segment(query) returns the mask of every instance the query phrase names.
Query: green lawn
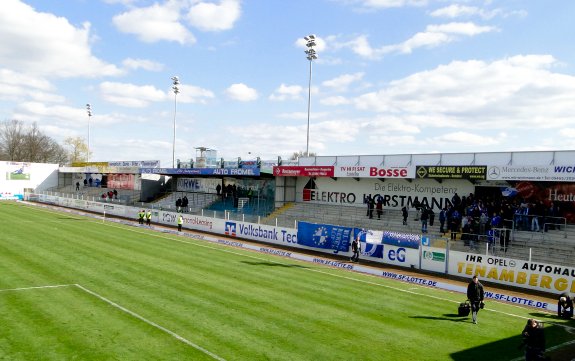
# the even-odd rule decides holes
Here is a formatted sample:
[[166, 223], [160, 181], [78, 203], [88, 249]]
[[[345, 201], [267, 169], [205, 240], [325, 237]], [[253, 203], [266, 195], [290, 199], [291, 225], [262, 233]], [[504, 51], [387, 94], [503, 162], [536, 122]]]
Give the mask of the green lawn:
[[[478, 326], [456, 316], [457, 303], [465, 296], [447, 292], [219, 245], [207, 242], [24, 205], [12, 202], [0, 202], [0, 360], [410, 360], [510, 360], [521, 356], [519, 335], [528, 317], [557, 321], [535, 310], [492, 302], [480, 314]], [[548, 323], [545, 328], [549, 347], [574, 339], [563, 327]], [[61, 287], [23, 289], [60, 284]]]

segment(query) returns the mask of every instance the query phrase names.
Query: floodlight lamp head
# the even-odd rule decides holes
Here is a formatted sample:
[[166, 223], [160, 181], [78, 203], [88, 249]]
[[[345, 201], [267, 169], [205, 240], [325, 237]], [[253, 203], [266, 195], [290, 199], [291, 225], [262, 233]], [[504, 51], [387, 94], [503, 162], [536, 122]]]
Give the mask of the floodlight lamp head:
[[172, 79], [170, 80], [172, 80], [174, 85], [178, 85], [179, 83], [179, 78], [178, 76], [174, 76], [170, 78]]
[[177, 85], [173, 85], [175, 86], [172, 86], [172, 89], [175, 94], [178, 94], [179, 93], [179, 89]]

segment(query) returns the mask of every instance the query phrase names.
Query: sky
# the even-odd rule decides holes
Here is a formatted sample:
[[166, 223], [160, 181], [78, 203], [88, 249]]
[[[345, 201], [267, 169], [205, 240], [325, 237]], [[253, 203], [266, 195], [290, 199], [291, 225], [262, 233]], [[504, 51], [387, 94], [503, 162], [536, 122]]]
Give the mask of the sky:
[[[308, 150], [320, 156], [478, 152], [575, 149], [575, 1], [469, 0], [1, 0], [0, 13], [0, 121], [18, 120], [29, 124], [36, 123], [43, 132], [61, 143], [68, 137], [90, 138], [91, 161], [160, 160], [163, 167], [172, 166], [174, 119], [176, 124], [175, 158], [186, 161], [197, 155], [196, 147], [214, 148], [223, 159], [287, 159], [295, 152]], [[317, 59], [311, 63], [311, 95], [309, 99], [310, 68], [304, 36], [315, 34]], [[173, 94], [171, 77], [179, 77], [179, 94]], [[92, 116], [87, 116], [86, 103], [91, 104]], [[309, 148], [307, 142], [309, 100]]]

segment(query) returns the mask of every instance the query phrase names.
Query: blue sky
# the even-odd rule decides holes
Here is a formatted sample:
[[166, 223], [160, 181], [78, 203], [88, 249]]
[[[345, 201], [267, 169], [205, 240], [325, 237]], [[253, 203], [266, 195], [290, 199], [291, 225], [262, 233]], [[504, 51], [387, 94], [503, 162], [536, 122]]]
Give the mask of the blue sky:
[[91, 147], [93, 161], [160, 159], [163, 166], [171, 166], [174, 108], [171, 76], [178, 76], [176, 158], [184, 160], [196, 156], [195, 146], [218, 149], [218, 156], [230, 160], [236, 157], [272, 159], [306, 149], [309, 62], [304, 52], [306, 34], [316, 34], [318, 59], [313, 62], [309, 151], [322, 155], [387, 154], [443, 152], [471, 152], [575, 149], [575, 21], [575, 2], [569, 0], [547, 1], [355, 0], [81, 0], [1, 0], [0, 13], [0, 119], [36, 122], [44, 132], [61, 142], [68, 136], [88, 137], [87, 103], [92, 104]]

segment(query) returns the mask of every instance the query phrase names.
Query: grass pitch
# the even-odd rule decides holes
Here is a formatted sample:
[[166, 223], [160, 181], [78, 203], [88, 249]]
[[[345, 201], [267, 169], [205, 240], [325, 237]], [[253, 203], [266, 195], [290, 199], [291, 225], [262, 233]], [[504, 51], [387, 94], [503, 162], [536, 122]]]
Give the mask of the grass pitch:
[[548, 348], [575, 339], [561, 324], [574, 326], [534, 310], [488, 301], [486, 310], [480, 312], [478, 325], [456, 315], [457, 305], [465, 296], [447, 292], [219, 245], [207, 242], [34, 207], [12, 202], [0, 202], [0, 360], [491, 360], [511, 360], [521, 356], [519, 335], [528, 317], [535, 317], [547, 321], [546, 332]]

